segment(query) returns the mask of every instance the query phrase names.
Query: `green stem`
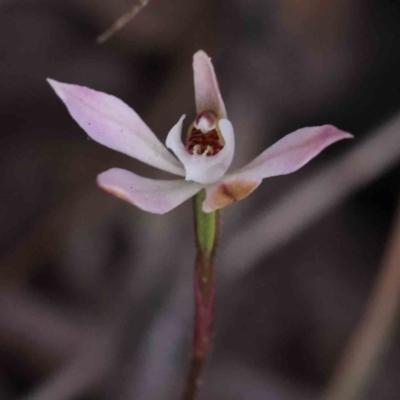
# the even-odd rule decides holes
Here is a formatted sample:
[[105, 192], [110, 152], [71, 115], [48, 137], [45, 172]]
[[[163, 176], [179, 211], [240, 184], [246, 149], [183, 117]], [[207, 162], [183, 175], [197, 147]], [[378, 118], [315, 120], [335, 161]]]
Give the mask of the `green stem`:
[[202, 205], [205, 198], [205, 191], [203, 190], [197, 194], [194, 199], [194, 211], [195, 225], [196, 243], [198, 251], [200, 250], [203, 253], [209, 255], [214, 251], [217, 239], [218, 231], [218, 220], [216, 211], [208, 213], [204, 213], [202, 209]]
[[195, 225], [196, 247], [197, 247], [194, 280], [195, 315], [194, 324], [191, 365], [186, 384], [183, 400], [193, 400], [197, 392], [203, 367], [211, 346], [212, 334], [212, 326], [214, 314], [215, 292], [214, 264], [215, 254], [219, 230], [219, 212], [204, 213], [202, 210], [202, 204], [205, 197], [205, 191], [203, 190], [195, 196], [194, 203], [194, 215]]

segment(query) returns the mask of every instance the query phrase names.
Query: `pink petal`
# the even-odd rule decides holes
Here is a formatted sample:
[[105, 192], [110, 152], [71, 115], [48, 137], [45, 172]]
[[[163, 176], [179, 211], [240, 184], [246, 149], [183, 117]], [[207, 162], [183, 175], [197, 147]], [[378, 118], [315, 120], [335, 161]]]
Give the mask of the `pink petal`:
[[289, 174], [299, 169], [328, 146], [340, 140], [345, 139], [354, 138], [351, 134], [340, 130], [330, 125], [325, 125], [320, 127], [302, 128], [286, 136], [267, 149], [247, 165], [230, 176], [239, 178], [261, 179], [274, 176]]
[[201, 190], [203, 186], [192, 182], [188, 182], [182, 179], [178, 180], [155, 180], [141, 177], [129, 171], [117, 168], [113, 168], [98, 175], [97, 181], [99, 186], [107, 192], [140, 208], [145, 211], [158, 214], [163, 214], [173, 209], [194, 195]]
[[225, 142], [224, 148], [218, 154], [211, 156], [195, 154], [190, 154], [186, 149], [181, 140], [181, 135], [183, 120], [185, 116], [182, 116], [176, 125], [172, 128], [167, 137], [166, 146], [172, 150], [185, 167], [186, 173], [185, 179], [194, 181], [199, 183], [206, 184], [215, 182], [225, 174], [229, 167], [233, 159], [235, 143], [234, 138], [233, 128], [229, 120], [224, 119], [218, 120], [218, 125]]
[[116, 97], [84, 87], [62, 83], [47, 79], [50, 84], [67, 107], [71, 115], [83, 130], [94, 140], [112, 149], [123, 153], [157, 168], [182, 176], [184, 175], [183, 167], [157, 138], [149, 128], [135, 112], [123, 102]]
[[203, 203], [203, 212], [210, 212], [226, 206], [232, 203], [243, 199], [255, 190], [261, 183], [262, 179], [231, 178], [230, 178], [228, 177], [218, 182], [206, 189], [206, 197]]
[[220, 118], [226, 118], [227, 116], [225, 106], [220, 91], [218, 83], [211, 60], [204, 51], [200, 50], [194, 56], [193, 61], [194, 77], [195, 95], [197, 114], [199, 114], [204, 111], [211, 110]]

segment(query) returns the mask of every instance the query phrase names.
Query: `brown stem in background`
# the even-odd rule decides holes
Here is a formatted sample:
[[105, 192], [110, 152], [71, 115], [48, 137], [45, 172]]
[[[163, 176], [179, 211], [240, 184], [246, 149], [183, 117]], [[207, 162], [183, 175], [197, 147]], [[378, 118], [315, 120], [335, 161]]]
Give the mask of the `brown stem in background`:
[[399, 203], [397, 215], [384, 257], [380, 273], [367, 305], [365, 313], [361, 321], [352, 336], [331, 382], [321, 397], [324, 400], [354, 400], [362, 397], [366, 390], [384, 355], [392, 340], [397, 318], [400, 312], [400, 203]]
[[125, 13], [112, 24], [112, 26], [103, 33], [97, 38], [97, 43], [102, 44], [108, 40], [116, 33], [127, 25], [144, 7], [148, 4], [150, 0], [139, 0], [139, 2], [133, 5], [130, 10]]
[[211, 347], [212, 337], [212, 327], [214, 315], [215, 295], [214, 261], [219, 229], [219, 212], [204, 213], [202, 210], [202, 203], [204, 199], [204, 190], [195, 196], [194, 205], [194, 211], [196, 242], [197, 251], [194, 278], [194, 285], [195, 312], [192, 351], [192, 357], [190, 369], [187, 379], [183, 400], [194, 400], [200, 383], [200, 379], [203, 368]]

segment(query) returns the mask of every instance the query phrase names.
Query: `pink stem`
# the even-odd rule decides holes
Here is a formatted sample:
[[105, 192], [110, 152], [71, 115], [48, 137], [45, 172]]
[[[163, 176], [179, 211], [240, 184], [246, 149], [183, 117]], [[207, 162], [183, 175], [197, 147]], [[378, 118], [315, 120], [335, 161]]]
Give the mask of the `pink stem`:
[[214, 316], [215, 294], [215, 283], [213, 277], [205, 286], [199, 274], [199, 270], [197, 267], [194, 276], [195, 311], [194, 332], [193, 337], [191, 365], [183, 398], [185, 400], [194, 400], [198, 388], [201, 382], [200, 378], [202, 371], [205, 362], [211, 346], [212, 336], [212, 325]]

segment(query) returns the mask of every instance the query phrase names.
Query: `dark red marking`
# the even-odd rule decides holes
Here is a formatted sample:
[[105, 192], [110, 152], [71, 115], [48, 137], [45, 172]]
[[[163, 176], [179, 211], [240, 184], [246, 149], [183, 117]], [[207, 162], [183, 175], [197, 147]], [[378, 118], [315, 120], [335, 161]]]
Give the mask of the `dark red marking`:
[[203, 154], [207, 149], [209, 145], [211, 147], [211, 151], [208, 152], [207, 156], [212, 156], [218, 154], [224, 147], [222, 143], [219, 135], [216, 129], [214, 129], [206, 133], [204, 133], [194, 127], [188, 135], [186, 146], [187, 151], [191, 154], [194, 154], [194, 147], [197, 146], [197, 154]]

